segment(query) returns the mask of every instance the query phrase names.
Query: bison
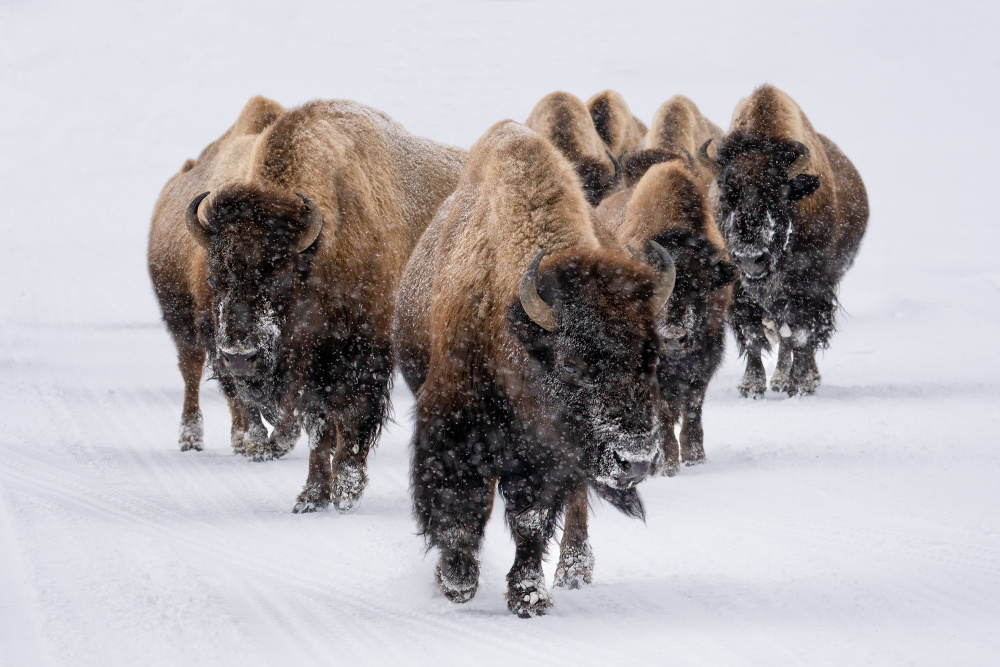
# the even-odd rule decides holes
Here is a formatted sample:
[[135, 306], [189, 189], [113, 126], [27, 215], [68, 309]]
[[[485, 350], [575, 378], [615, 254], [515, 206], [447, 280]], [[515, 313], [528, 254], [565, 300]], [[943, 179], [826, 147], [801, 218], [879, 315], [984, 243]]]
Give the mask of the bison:
[[595, 207], [620, 181], [619, 163], [598, 134], [587, 108], [580, 99], [567, 92], [554, 92], [541, 99], [532, 110], [524, 124], [529, 128], [550, 141], [575, 168], [588, 202]]
[[[663, 345], [657, 370], [659, 393], [656, 406], [663, 424], [661, 445], [663, 474], [674, 476], [682, 460], [689, 465], [701, 463], [705, 457], [701, 416], [707, 385], [721, 363], [725, 346], [725, 316], [732, 299], [732, 284], [738, 271], [730, 262], [700, 179], [689, 170], [687, 158], [677, 154], [672, 160], [652, 165], [635, 186], [609, 196], [596, 211], [599, 224], [608, 228], [628, 247], [642, 248], [652, 240], [667, 250], [675, 263], [676, 281], [671, 298], [656, 320]], [[591, 583], [594, 557], [587, 538], [588, 496], [585, 486], [580, 486], [569, 502], [554, 585], [573, 589]], [[679, 444], [673, 428], [681, 423]]]
[[416, 520], [429, 546], [440, 550], [435, 576], [442, 593], [454, 603], [471, 600], [478, 587], [478, 554], [497, 485], [505, 501], [506, 519], [516, 544], [516, 559], [508, 575], [508, 608], [522, 618], [542, 614], [552, 604], [542, 576], [542, 558], [568, 496], [586, 481], [625, 513], [640, 517], [644, 511], [635, 486], [658, 465], [660, 424], [655, 407], [659, 341], [655, 319], [672, 292], [674, 274], [669, 254], [655, 246], [660, 271], [634, 258], [609, 235], [597, 229], [571, 164], [542, 136], [511, 120], [495, 124], [472, 148], [455, 192], [442, 206], [411, 257], [401, 282], [394, 327], [394, 345], [403, 375], [417, 398], [411, 477]]
[[737, 105], [729, 132], [720, 140], [715, 158], [708, 156], [709, 140], [699, 149], [699, 161], [715, 177], [719, 225], [740, 272], [729, 317], [741, 352], [747, 357], [746, 370], [738, 389], [743, 396], [762, 397], [766, 391], [766, 377], [760, 353], [771, 348], [769, 338], [779, 340], [778, 361], [770, 388], [790, 395], [814, 393], [821, 379], [815, 360], [815, 350], [827, 347], [834, 331], [838, 284], [853, 262], [865, 233], [869, 211], [866, 189], [855, 167], [831, 140], [815, 131], [802, 110], [787, 94], [767, 84]]
[[642, 122], [634, 116], [621, 95], [614, 91], [606, 90], [590, 98], [586, 105], [598, 134], [608, 147], [613, 155], [620, 158], [623, 154], [636, 150], [640, 145], [648, 130]]
[[[234, 125], [168, 182], [154, 207], [147, 263], [163, 317], [177, 347], [185, 388], [180, 444], [182, 450], [203, 448], [202, 419], [198, 403], [199, 383], [207, 357], [231, 407], [233, 450], [258, 461], [281, 456], [292, 448], [303, 426], [310, 438], [309, 478], [295, 506], [295, 512], [313, 511], [332, 502], [343, 512], [355, 505], [367, 484], [366, 457], [386, 416], [392, 372], [391, 327], [395, 290], [410, 253], [440, 202], [453, 190], [466, 153], [410, 134], [383, 113], [350, 101], [315, 101], [290, 110], [260, 96], [248, 102]], [[269, 438], [261, 418], [275, 426]]]

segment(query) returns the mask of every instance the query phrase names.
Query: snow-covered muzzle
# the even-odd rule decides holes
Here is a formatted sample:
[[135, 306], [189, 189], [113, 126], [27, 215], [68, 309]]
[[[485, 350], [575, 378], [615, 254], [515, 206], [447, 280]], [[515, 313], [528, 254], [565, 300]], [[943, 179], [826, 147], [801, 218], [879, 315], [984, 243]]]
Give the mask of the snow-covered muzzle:
[[589, 364], [583, 360], [582, 355], [558, 353], [554, 368], [545, 373], [543, 383], [549, 408], [559, 416], [557, 426], [563, 430], [563, 437], [582, 449], [581, 460], [585, 473], [593, 482], [615, 489], [628, 489], [643, 481], [656, 467], [660, 453], [660, 421], [653, 407], [654, 391], [656, 387], [655, 364], [647, 369], [637, 364], [630, 370], [626, 359], [610, 357]]
[[227, 371], [236, 378], [253, 377], [260, 372], [270, 371], [275, 365], [280, 332], [276, 310], [267, 298], [255, 298], [232, 291], [216, 295], [214, 313], [215, 337], [218, 360]]

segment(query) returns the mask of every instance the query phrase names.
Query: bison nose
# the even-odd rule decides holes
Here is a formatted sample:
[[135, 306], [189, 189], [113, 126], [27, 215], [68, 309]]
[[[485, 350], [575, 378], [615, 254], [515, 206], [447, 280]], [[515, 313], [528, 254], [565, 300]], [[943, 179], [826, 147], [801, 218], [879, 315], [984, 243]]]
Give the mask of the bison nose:
[[741, 272], [748, 277], [753, 278], [759, 278], [764, 276], [769, 270], [771, 258], [769, 253], [766, 251], [756, 256], [750, 255], [736, 257]]
[[256, 370], [258, 356], [257, 352], [246, 354], [229, 353], [221, 350], [221, 355], [224, 365], [231, 374], [238, 377], [252, 376]]
[[614, 457], [622, 473], [619, 479], [634, 483], [638, 483], [647, 477], [652, 467], [652, 462], [645, 460], [631, 460], [620, 455], [618, 452], [614, 452]]

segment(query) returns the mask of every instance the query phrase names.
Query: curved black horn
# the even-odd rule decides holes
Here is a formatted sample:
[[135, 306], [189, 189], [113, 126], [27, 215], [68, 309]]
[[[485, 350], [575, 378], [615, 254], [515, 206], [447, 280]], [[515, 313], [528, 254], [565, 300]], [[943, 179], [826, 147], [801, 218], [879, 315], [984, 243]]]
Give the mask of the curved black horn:
[[535, 258], [528, 267], [522, 279], [519, 289], [519, 296], [522, 307], [531, 320], [547, 331], [555, 331], [557, 324], [551, 307], [538, 294], [536, 284], [538, 266], [547, 252], [543, 249]]
[[203, 247], [207, 247], [207, 237], [206, 230], [198, 215], [198, 209], [201, 203], [211, 192], [205, 192], [193, 198], [186, 210], [185, 217], [186, 225], [189, 232], [198, 244]]
[[664, 308], [672, 293], [676, 278], [676, 268], [673, 260], [669, 253], [660, 245], [654, 241], [648, 242], [659, 256], [664, 266], [661, 273], [651, 301], [651, 306], [654, 313], [658, 313]]
[[680, 150], [686, 157], [688, 164], [689, 169], [693, 172], [697, 173], [697, 169], [696, 162], [694, 158], [685, 148], [681, 147]]
[[709, 156], [707, 150], [709, 145], [712, 141], [712, 139], [708, 139], [698, 150], [698, 156], [699, 164], [711, 173], [714, 178], [718, 178], [721, 173], [721, 168], [717, 161]]
[[791, 179], [807, 170], [810, 163], [810, 151], [806, 145], [797, 141], [793, 142], [799, 152], [799, 155], [788, 169], [788, 178]]
[[614, 157], [610, 152], [606, 150], [606, 154], [612, 162], [615, 170], [614, 175], [614, 183], [619, 183], [621, 179], [622, 175], [622, 166], [620, 160]]
[[308, 211], [308, 219], [306, 229], [296, 248], [296, 252], [303, 252], [315, 242], [323, 226], [323, 217], [317, 206], [307, 197], [301, 194], [296, 193], [299, 198], [305, 203]]

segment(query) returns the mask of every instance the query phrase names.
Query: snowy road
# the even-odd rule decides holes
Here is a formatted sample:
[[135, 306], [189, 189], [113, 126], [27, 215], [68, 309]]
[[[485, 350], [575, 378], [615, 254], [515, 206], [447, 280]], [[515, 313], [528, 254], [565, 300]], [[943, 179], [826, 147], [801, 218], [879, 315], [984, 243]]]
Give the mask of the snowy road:
[[[0, 534], [0, 665], [27, 665], [563, 664], [792, 665], [995, 665], [1000, 663], [1000, 237], [996, 203], [1000, 61], [1000, 10], [994, 2], [951, 3], [633, 2], [609, 12], [607, 2], [409, 2], [146, 2], [0, 1]], [[741, 401], [734, 390], [742, 370], [732, 347], [704, 406], [708, 464], [643, 484], [649, 519], [645, 526], [598, 505], [592, 524], [596, 584], [584, 591], [554, 591], [555, 607], [548, 617], [524, 621], [509, 615], [502, 596], [514, 549], [499, 520], [488, 527], [479, 594], [465, 606], [443, 600], [410, 515], [406, 467], [412, 398], [400, 384], [394, 395], [395, 417], [371, 459], [369, 491], [357, 513], [295, 516], [290, 511], [307, 471], [303, 444], [283, 460], [255, 465], [229, 453], [227, 410], [213, 381], [203, 387], [207, 449], [183, 454], [175, 446], [183, 386], [145, 274], [145, 244], [152, 204], [166, 179], [227, 127], [248, 98], [261, 93], [290, 106], [318, 97], [348, 97], [385, 110], [414, 132], [466, 147], [500, 118], [523, 119], [542, 95], [561, 88], [585, 98], [605, 88], [617, 89], [645, 121], [675, 92], [690, 96], [708, 116], [724, 127], [736, 102], [766, 80], [786, 90], [857, 165], [870, 191], [873, 218], [857, 263], [842, 286], [840, 330], [819, 363], [825, 383], [812, 398]]]
[[711, 391], [706, 412], [710, 464], [644, 484], [649, 518], [646, 526], [598, 506], [592, 536], [598, 562], [592, 589], [556, 592], [552, 616], [525, 623], [507, 614], [502, 593], [514, 549], [498, 521], [492, 522], [485, 549], [482, 586], [474, 601], [461, 607], [446, 602], [433, 586], [433, 557], [425, 557], [410, 516], [406, 471], [411, 396], [400, 386], [394, 396], [397, 420], [383, 438], [372, 460], [370, 489], [357, 513], [296, 516], [289, 512], [307, 469], [303, 442], [286, 460], [253, 464], [228, 452], [228, 413], [213, 382], [204, 387], [207, 451], [181, 454], [174, 444], [181, 393], [168, 338], [158, 326], [7, 329], [0, 399], [6, 419], [0, 438], [0, 547], [2, 554], [0, 647], [9, 664], [29, 664], [25, 656], [40, 655], [60, 664], [311, 664], [332, 659], [364, 664], [462, 662], [471, 655], [486, 665], [544, 655], [548, 664], [675, 661], [685, 664], [988, 664], [1000, 651], [1000, 522], [996, 514], [1000, 384], [911, 381], [897, 368], [898, 383], [878, 383], [866, 361], [888, 355], [895, 327], [859, 316], [849, 319], [823, 364], [826, 382], [814, 398], [746, 402], [735, 395], [740, 368], [732, 357]]

